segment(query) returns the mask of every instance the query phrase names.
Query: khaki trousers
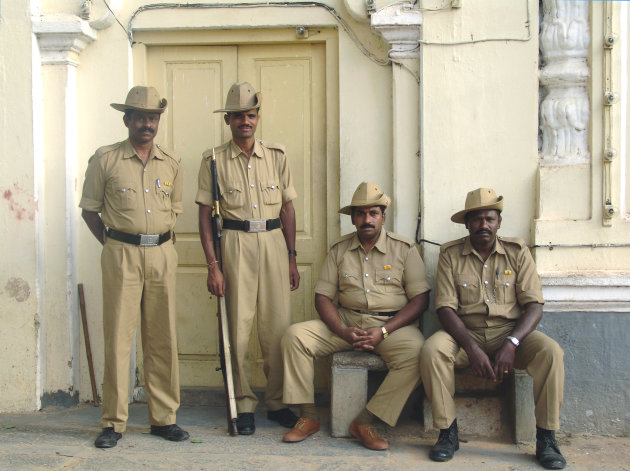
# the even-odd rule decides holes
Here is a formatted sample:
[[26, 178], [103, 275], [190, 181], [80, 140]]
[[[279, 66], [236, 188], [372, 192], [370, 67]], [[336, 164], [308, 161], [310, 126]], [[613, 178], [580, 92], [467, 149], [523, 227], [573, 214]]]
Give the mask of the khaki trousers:
[[103, 383], [102, 427], [114, 427], [115, 431], [121, 433], [125, 431], [128, 416], [129, 370], [131, 350], [137, 325], [140, 319], [144, 363], [145, 387], [147, 395], [150, 425], [169, 425], [175, 423], [180, 400], [178, 360], [176, 335], [175, 282], [177, 263], [177, 254], [171, 241], [155, 247], [141, 247], [113, 240], [107, 239], [101, 255], [103, 282], [103, 321], [105, 352], [105, 365]]
[[[564, 373], [563, 350], [553, 339], [538, 331], [533, 331], [522, 340], [515, 354], [514, 368], [525, 369], [533, 379], [536, 425], [549, 430], [559, 430], [559, 414], [563, 399]], [[453, 398], [455, 390], [454, 367], [468, 367], [468, 358], [452, 336], [442, 329], [427, 339], [422, 350], [420, 365], [422, 380], [428, 397], [431, 401], [434, 426], [441, 429], [447, 429], [456, 417], [456, 411]], [[498, 327], [468, 329], [470, 336], [490, 357], [504, 344], [506, 338], [512, 331], [515, 324], [511, 322]]]
[[268, 410], [277, 410], [285, 407], [282, 401], [283, 368], [280, 341], [291, 321], [289, 267], [287, 247], [282, 231], [278, 229], [269, 232], [251, 233], [240, 231], [226, 230], [222, 239], [223, 271], [227, 285], [226, 303], [228, 311], [232, 345], [234, 353], [232, 362], [237, 409], [239, 413], [255, 411], [258, 400], [250, 385], [250, 369], [249, 344], [255, 315], [257, 315], [257, 331], [263, 359], [263, 370], [267, 381], [265, 401]]
[[[389, 425], [394, 426], [411, 392], [418, 386], [420, 379], [418, 363], [420, 353], [424, 340], [421, 332], [414, 324], [396, 330], [375, 347], [375, 352], [379, 354], [388, 366], [389, 372], [376, 393], [367, 404], [367, 409]], [[295, 324], [289, 327], [282, 340], [285, 376], [283, 397], [286, 404], [314, 404], [314, 359], [324, 357], [338, 351], [352, 350], [352, 346], [336, 335], [320, 320], [312, 320]], [[341, 307], [338, 312], [345, 325], [365, 329], [384, 326], [390, 317], [359, 314]]]

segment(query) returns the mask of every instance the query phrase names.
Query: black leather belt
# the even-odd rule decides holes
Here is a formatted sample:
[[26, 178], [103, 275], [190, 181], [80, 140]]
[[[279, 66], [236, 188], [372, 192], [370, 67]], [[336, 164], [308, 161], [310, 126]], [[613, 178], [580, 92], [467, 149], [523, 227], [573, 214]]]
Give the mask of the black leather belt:
[[373, 315], [378, 316], [386, 316], [391, 317], [395, 316], [398, 312], [399, 311], [378, 312], [374, 312], [361, 310], [356, 310], [354, 309], [351, 311], [361, 314]]
[[281, 222], [279, 218], [274, 219], [260, 219], [242, 220], [244, 221], [237, 220], [223, 219], [223, 229], [238, 230], [249, 232], [265, 232], [281, 228]]
[[107, 230], [107, 236], [112, 239], [140, 246], [157, 246], [171, 239], [171, 232], [169, 231], [162, 234], [130, 234], [109, 228]]

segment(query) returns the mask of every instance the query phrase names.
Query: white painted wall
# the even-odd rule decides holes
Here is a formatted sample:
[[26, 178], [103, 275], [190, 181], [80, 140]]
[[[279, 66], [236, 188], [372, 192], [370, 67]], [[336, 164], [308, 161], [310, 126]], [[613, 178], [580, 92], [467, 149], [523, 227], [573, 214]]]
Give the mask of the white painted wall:
[[37, 407], [37, 367], [38, 355], [37, 346], [39, 298], [37, 251], [37, 231], [39, 223], [33, 132], [33, 87], [31, 80], [33, 69], [32, 61], [34, 41], [30, 28], [30, 10], [28, 2], [3, 2], [0, 21], [0, 84], [0, 185], [0, 246], [2, 250], [0, 277], [0, 389], [0, 412], [9, 411], [32, 410]]

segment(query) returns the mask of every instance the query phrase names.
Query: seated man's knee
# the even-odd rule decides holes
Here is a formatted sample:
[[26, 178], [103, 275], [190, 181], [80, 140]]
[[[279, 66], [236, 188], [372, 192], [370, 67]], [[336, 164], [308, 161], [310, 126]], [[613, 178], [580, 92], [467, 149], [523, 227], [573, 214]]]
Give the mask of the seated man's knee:
[[294, 324], [289, 326], [283, 335], [281, 341], [281, 346], [283, 351], [289, 350], [293, 349], [301, 344], [300, 337], [299, 332], [300, 334], [299, 324]]
[[435, 334], [425, 341], [420, 354], [420, 364], [426, 366], [447, 358], [445, 339], [443, 335]]
[[555, 340], [549, 338], [549, 340], [544, 344], [543, 351], [546, 356], [551, 360], [556, 361], [563, 361], [564, 353], [563, 349], [560, 346]]

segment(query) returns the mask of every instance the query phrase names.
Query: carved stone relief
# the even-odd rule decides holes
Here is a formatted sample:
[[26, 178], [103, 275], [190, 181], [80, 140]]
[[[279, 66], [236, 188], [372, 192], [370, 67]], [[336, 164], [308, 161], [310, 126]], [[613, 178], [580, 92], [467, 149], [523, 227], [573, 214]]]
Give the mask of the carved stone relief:
[[542, 57], [542, 68], [539, 74], [542, 96], [539, 119], [542, 136], [539, 156], [542, 164], [577, 164], [589, 162], [590, 158], [587, 140], [588, 124], [590, 116], [590, 108], [587, 87], [590, 71], [587, 58], [590, 35], [588, 12], [588, 2], [571, 2], [560, 0], [542, 0], [542, 18], [540, 34], [540, 49]]

